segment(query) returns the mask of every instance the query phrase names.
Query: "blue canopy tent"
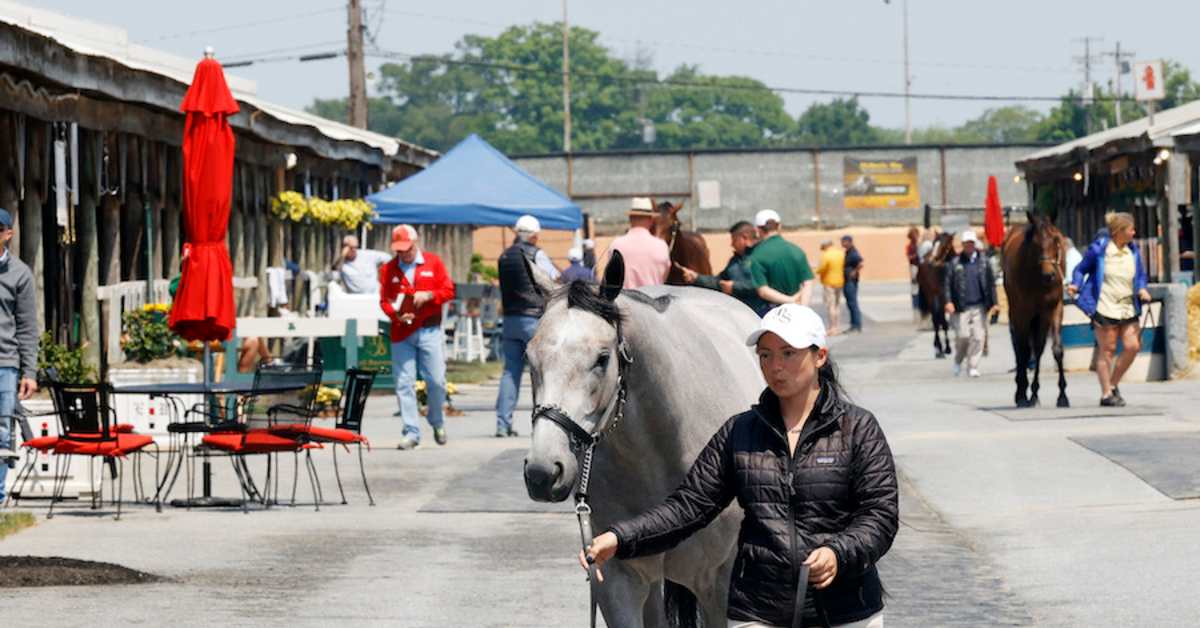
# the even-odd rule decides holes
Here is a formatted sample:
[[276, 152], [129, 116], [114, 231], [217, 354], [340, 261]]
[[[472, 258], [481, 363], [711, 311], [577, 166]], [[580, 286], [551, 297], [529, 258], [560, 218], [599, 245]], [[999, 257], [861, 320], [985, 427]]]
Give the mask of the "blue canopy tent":
[[582, 226], [582, 213], [579, 206], [530, 175], [477, 135], [473, 134], [453, 148], [427, 169], [366, 198], [376, 206], [375, 222], [389, 224], [454, 224], [511, 226], [525, 213], [536, 217], [544, 229], [573, 230]]

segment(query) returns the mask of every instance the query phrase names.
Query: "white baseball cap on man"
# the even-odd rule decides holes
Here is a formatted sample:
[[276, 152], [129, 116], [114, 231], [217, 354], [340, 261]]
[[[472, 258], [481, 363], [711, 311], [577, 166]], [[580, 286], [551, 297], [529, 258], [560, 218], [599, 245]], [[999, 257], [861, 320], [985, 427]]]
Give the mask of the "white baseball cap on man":
[[747, 346], [755, 346], [763, 334], [770, 332], [775, 333], [790, 346], [800, 349], [815, 347], [826, 348], [826, 329], [821, 317], [810, 307], [797, 304], [784, 304], [769, 311], [761, 320], [760, 327], [749, 335], [746, 342]]
[[540, 223], [533, 215], [522, 215], [516, 222], [514, 228], [518, 233], [534, 234], [540, 232]]
[[972, 229], [966, 229], [961, 233], [960, 238], [963, 244], [970, 242], [978, 244], [978, 240], [976, 232]]
[[568, 250], [567, 255], [567, 259], [570, 261], [582, 261], [583, 257], [583, 253], [581, 247], [573, 247]]
[[779, 214], [775, 211], [771, 209], [763, 209], [756, 213], [754, 222], [756, 227], [765, 227], [770, 220], [778, 223], [782, 222]]

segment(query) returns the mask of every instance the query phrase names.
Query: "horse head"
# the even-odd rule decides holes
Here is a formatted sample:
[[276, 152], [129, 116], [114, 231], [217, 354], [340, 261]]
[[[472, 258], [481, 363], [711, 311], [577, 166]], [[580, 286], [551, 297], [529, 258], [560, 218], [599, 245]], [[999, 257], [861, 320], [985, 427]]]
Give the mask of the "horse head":
[[[615, 302], [624, 282], [624, 260], [618, 251], [613, 251], [600, 287], [584, 282], [573, 282], [550, 297], [535, 334], [527, 346], [526, 355], [530, 368], [535, 408], [531, 447], [525, 461], [524, 480], [529, 496], [536, 501], [557, 502], [565, 500], [578, 480], [579, 456], [592, 440], [599, 437], [619, 415], [621, 380], [619, 376], [626, 361], [620, 330], [623, 314]], [[542, 272], [527, 262], [527, 270], [531, 273]], [[548, 278], [537, 282], [548, 287]]]
[[678, 204], [673, 204], [668, 201], [654, 202], [655, 211], [654, 220], [654, 234], [665, 241], [669, 243], [681, 225], [678, 215], [683, 206], [682, 202]]
[[1044, 216], [1028, 213], [1029, 223], [1025, 229], [1025, 245], [1031, 247], [1037, 253], [1041, 279], [1044, 285], [1048, 286], [1062, 283], [1065, 271], [1066, 244], [1063, 236], [1050, 219]]

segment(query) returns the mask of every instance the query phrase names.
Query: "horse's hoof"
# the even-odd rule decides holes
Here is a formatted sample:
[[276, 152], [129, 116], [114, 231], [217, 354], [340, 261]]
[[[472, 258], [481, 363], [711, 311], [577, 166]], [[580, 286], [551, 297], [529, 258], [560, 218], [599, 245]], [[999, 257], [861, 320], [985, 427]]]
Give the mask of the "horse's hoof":
[[1057, 407], [1062, 408], [1069, 408], [1070, 404], [1067, 397], [1060, 397], [1057, 401]]
[[937, 359], [945, 359], [945, 354], [939, 353], [935, 355], [936, 360]]
[[1030, 401], [1027, 399], [1018, 398], [1014, 400], [1017, 408], [1026, 408], [1031, 406]]

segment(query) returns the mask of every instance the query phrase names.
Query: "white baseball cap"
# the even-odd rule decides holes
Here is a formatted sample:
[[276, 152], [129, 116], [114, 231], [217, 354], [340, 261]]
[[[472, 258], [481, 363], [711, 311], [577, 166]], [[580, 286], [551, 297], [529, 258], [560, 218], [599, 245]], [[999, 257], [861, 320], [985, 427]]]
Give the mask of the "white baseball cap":
[[777, 212], [771, 209], [763, 209], [756, 213], [754, 222], [755, 222], [756, 227], [765, 227], [769, 221], [773, 221], [777, 223], [782, 223], [780, 216]]
[[966, 242], [978, 243], [977, 233], [972, 229], [967, 229], [962, 232], [960, 237], [962, 242], [965, 244]]
[[785, 304], [770, 310], [761, 320], [760, 327], [749, 335], [746, 342], [747, 346], [755, 346], [761, 337], [768, 332], [774, 333], [792, 347], [802, 349], [814, 346], [822, 348], [826, 347], [826, 329], [821, 317], [810, 307], [797, 304]]
[[514, 227], [515, 231], [530, 234], [532, 234], [540, 232], [540, 223], [533, 215], [522, 215], [516, 222]]
[[583, 253], [581, 247], [573, 247], [568, 250], [567, 255], [567, 259], [571, 261], [581, 261], [583, 257]]

